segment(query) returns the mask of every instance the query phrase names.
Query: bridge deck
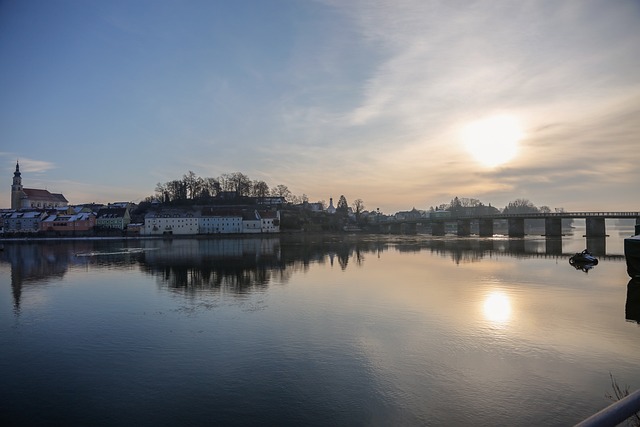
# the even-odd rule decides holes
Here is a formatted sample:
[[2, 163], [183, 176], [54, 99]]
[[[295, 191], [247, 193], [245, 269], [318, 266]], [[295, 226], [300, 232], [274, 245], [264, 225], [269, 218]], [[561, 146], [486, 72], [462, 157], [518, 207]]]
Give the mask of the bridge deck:
[[542, 219], [549, 218], [572, 219], [602, 218], [605, 219], [635, 219], [640, 221], [640, 212], [618, 212], [612, 211], [610, 212], [562, 212], [540, 213], [508, 214], [482, 215], [464, 215], [453, 217], [429, 218], [431, 217], [406, 219], [395, 219], [384, 221], [382, 223], [414, 223], [437, 222], [453, 222], [457, 220], [500, 219], [518, 218], [527, 219]]

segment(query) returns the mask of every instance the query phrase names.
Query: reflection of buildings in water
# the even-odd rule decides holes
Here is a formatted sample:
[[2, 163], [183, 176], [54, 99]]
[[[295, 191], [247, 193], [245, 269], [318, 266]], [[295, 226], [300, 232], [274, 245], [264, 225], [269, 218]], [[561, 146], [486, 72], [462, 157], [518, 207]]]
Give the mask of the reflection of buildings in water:
[[181, 239], [155, 240], [150, 242], [147, 247], [155, 249], [145, 252], [145, 261], [149, 263], [161, 263], [165, 262], [195, 264], [205, 262], [213, 258], [256, 257], [279, 257], [279, 239], [275, 238], [219, 238], [214, 239]]
[[38, 284], [48, 279], [55, 277], [62, 278], [67, 271], [69, 262], [69, 254], [61, 251], [59, 245], [25, 244], [15, 244], [5, 243], [0, 261], [10, 264], [11, 270], [11, 284], [15, 310], [19, 313], [23, 286], [30, 284]]
[[640, 278], [633, 278], [628, 282], [627, 289], [627, 297], [625, 305], [625, 316], [626, 320], [638, 323], [640, 324]]
[[146, 251], [142, 259], [142, 270], [157, 278], [162, 285], [177, 290], [193, 292], [205, 290], [226, 290], [236, 294], [240, 294], [262, 288], [272, 281], [284, 281], [288, 279], [286, 270], [282, 268], [280, 258], [280, 240], [276, 238], [223, 238], [219, 239], [185, 239], [165, 240], [152, 250]]
[[[11, 284], [15, 310], [19, 313], [21, 300], [24, 286], [32, 286], [47, 283], [53, 278], [62, 278], [66, 274], [70, 267], [87, 267], [91, 265], [107, 265], [111, 268], [123, 264], [130, 267], [134, 260], [123, 252], [123, 243], [119, 241], [49, 241], [45, 242], [4, 242], [4, 249], [0, 254], [0, 261], [9, 264], [11, 269]], [[102, 254], [118, 253], [126, 255], [96, 256], [79, 256], [75, 254]]]
[[308, 236], [270, 238], [241, 238], [198, 240], [169, 240], [157, 246], [154, 250], [145, 252], [142, 263], [144, 271], [157, 277], [161, 284], [175, 290], [194, 292], [206, 290], [229, 291], [235, 294], [242, 294], [266, 286], [271, 283], [286, 283], [295, 272], [306, 271], [312, 263], [337, 262], [341, 269], [346, 269], [352, 260], [356, 266], [364, 262], [365, 252], [380, 252], [387, 244], [381, 245], [379, 241], [364, 241], [360, 239], [314, 239]]

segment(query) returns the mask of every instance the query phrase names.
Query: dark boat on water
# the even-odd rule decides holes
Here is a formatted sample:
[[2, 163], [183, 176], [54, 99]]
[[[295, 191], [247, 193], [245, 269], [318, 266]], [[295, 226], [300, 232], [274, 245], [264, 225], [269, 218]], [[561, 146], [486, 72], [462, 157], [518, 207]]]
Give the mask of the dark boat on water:
[[586, 272], [593, 267], [598, 264], [598, 259], [586, 249], [581, 252], [575, 254], [569, 258], [569, 263], [575, 268]]
[[586, 249], [581, 252], [577, 253], [571, 257], [570, 257], [569, 261], [571, 265], [578, 263], [590, 263], [595, 265], [598, 264], [598, 259], [592, 254], [587, 250]]

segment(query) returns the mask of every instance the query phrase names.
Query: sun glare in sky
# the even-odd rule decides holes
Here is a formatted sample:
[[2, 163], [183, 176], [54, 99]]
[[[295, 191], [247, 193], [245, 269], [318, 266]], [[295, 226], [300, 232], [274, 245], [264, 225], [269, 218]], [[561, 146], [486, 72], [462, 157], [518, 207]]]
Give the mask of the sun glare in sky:
[[519, 142], [524, 135], [520, 123], [515, 117], [506, 115], [499, 115], [486, 118], [470, 123], [463, 128], [461, 134], [461, 138], [465, 148], [473, 157], [477, 162], [486, 167], [495, 167], [506, 163], [514, 158], [517, 154]]

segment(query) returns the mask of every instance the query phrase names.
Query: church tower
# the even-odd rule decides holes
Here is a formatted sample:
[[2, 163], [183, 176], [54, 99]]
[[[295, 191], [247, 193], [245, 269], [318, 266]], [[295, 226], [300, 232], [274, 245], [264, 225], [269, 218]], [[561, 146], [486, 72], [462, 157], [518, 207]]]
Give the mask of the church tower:
[[13, 182], [11, 189], [11, 209], [17, 210], [21, 208], [21, 201], [23, 194], [23, 189], [21, 175], [18, 162], [16, 162], [16, 169], [14, 173]]

